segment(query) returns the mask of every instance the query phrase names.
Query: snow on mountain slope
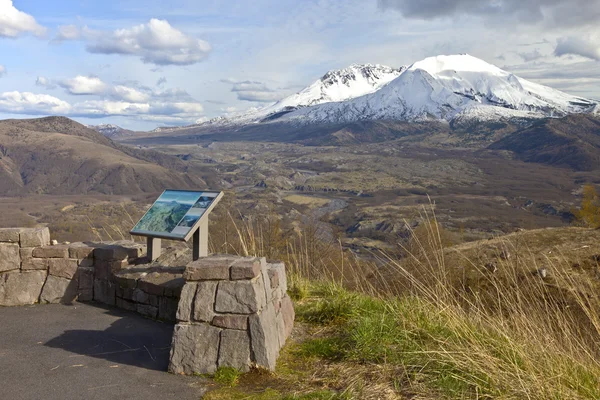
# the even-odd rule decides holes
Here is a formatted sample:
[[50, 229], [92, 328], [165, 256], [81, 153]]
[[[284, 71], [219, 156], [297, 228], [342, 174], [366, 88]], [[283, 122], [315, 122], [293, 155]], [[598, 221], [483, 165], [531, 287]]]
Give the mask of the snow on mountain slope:
[[410, 121], [433, 119], [452, 121], [456, 117], [483, 120], [517, 117], [532, 118], [562, 116], [572, 113], [591, 113], [598, 103], [571, 95], [525, 80], [501, 69], [469, 55], [459, 55], [431, 57], [411, 65], [396, 78], [373, 93], [339, 102], [322, 104], [299, 109], [282, 116], [279, 120], [300, 123], [333, 123], [383, 119]]
[[205, 124], [232, 124], [257, 122], [270, 116], [291, 111], [295, 109], [331, 102], [339, 102], [362, 96], [374, 92], [399, 76], [407, 67], [402, 67], [397, 69], [377, 64], [353, 64], [347, 68], [329, 71], [321, 78], [306, 88], [271, 105], [260, 108], [255, 108], [239, 113], [224, 117], [216, 117]]
[[374, 92], [400, 75], [406, 68], [395, 69], [387, 66], [367, 64], [362, 65], [354, 64], [349, 67], [344, 69], [330, 71], [320, 79], [298, 93], [290, 96], [273, 105], [272, 109], [278, 109], [288, 107], [296, 107], [309, 106], [331, 102], [338, 102], [358, 97], [370, 93]]

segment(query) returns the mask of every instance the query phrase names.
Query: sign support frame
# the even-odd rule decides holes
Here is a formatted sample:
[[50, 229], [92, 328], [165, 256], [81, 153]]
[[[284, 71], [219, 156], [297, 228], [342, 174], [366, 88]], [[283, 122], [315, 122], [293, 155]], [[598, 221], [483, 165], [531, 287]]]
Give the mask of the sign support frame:
[[189, 232], [183, 237], [177, 237], [168, 234], [139, 232], [132, 230], [130, 234], [138, 236], [142, 236], [146, 237], [147, 249], [147, 257], [149, 262], [152, 262], [159, 258], [162, 253], [162, 239], [181, 241], [187, 242], [192, 238], [192, 257], [194, 261], [208, 256], [208, 239], [209, 231], [208, 216], [225, 194], [221, 191], [215, 191], [209, 190], [203, 191], [199, 190], [195, 191], [189, 190], [176, 190], [166, 189], [163, 194], [168, 191], [193, 192], [204, 192], [217, 193], [214, 199], [209, 206]]

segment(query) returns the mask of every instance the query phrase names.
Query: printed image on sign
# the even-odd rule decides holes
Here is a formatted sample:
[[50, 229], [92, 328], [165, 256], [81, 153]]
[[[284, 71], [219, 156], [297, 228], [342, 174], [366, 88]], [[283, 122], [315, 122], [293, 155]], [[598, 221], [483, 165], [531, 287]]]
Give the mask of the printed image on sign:
[[218, 192], [200, 192], [167, 190], [161, 195], [133, 229], [130, 233], [150, 236], [154, 235], [165, 236], [171, 236], [177, 238], [183, 238], [189, 233], [191, 229], [202, 216], [218, 195]]

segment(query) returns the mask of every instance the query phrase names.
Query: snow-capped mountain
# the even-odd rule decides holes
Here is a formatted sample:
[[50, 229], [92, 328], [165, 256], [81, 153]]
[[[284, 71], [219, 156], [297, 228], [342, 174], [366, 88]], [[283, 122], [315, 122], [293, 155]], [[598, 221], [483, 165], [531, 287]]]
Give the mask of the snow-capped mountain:
[[528, 81], [469, 55], [430, 57], [412, 65], [397, 78], [373, 93], [343, 102], [323, 104], [300, 110], [283, 116], [280, 120], [314, 123], [350, 122], [360, 120], [378, 120], [382, 119], [410, 121], [427, 120], [443, 120], [450, 121], [456, 118], [486, 120], [518, 117], [523, 118], [558, 117], [573, 113], [582, 113], [591, 112], [597, 104], [593, 101], [570, 95], [551, 88]]
[[477, 58], [466, 54], [426, 58], [409, 66], [397, 69], [376, 65], [354, 65], [346, 69], [329, 72], [319, 80], [303, 90], [272, 105], [245, 113], [210, 121], [205, 124], [242, 124], [274, 121], [301, 124], [341, 123], [368, 120], [422, 121], [427, 120], [491, 120], [521, 118], [559, 117], [574, 113], [598, 113], [598, 102], [567, 94], [549, 87], [528, 81]]
[[109, 138], [113, 139], [128, 135], [132, 133], [132, 131], [122, 128], [116, 125], [110, 124], [101, 124], [97, 125], [87, 125], [87, 127], [96, 131]]
[[399, 76], [407, 67], [396, 68], [375, 64], [353, 64], [347, 68], [329, 71], [321, 78], [299, 92], [268, 106], [260, 108], [253, 108], [244, 112], [215, 118], [203, 124], [230, 124], [256, 122], [268, 117], [292, 111], [296, 109], [332, 102], [339, 102], [362, 96], [376, 91]]

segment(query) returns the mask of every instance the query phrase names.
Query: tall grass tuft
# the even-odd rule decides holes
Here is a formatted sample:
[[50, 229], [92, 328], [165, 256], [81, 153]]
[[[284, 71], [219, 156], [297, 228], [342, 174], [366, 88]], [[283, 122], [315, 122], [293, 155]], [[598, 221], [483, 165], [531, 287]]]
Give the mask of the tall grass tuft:
[[297, 301], [299, 317], [308, 322], [330, 326], [334, 335], [305, 342], [302, 350], [305, 354], [357, 365], [376, 365], [395, 372], [381, 375], [397, 392], [422, 398], [523, 399], [600, 399], [600, 305], [595, 278], [588, 274], [573, 274], [565, 257], [547, 258], [542, 266], [531, 251], [510, 237], [496, 243], [503, 255], [491, 266], [447, 247], [446, 236], [431, 209], [423, 209], [422, 223], [417, 231], [411, 231], [410, 240], [402, 245], [405, 257], [399, 258], [381, 253], [372, 255], [369, 261], [358, 259], [333, 238], [328, 240], [318, 233], [318, 225], [305, 225], [296, 230], [284, 231], [276, 216], [245, 218], [231, 214], [227, 215], [226, 239], [217, 237], [212, 249], [284, 260], [292, 277], [291, 291]]

